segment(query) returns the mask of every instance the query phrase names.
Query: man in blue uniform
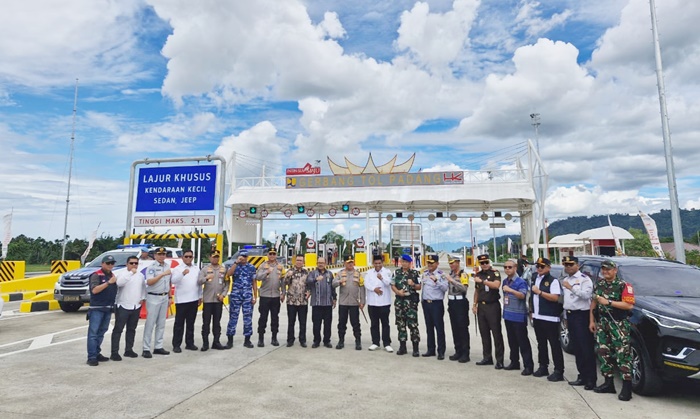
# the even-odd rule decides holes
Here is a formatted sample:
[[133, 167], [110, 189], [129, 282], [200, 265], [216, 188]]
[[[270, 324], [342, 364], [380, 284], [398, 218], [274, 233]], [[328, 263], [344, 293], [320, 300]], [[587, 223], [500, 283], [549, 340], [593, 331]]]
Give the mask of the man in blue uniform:
[[109, 361], [109, 358], [101, 354], [101, 345], [105, 334], [109, 327], [111, 316], [111, 310], [114, 305], [117, 293], [116, 277], [112, 272], [115, 262], [114, 256], [109, 255], [102, 258], [101, 268], [90, 276], [89, 282], [91, 297], [90, 306], [87, 314], [89, 322], [87, 345], [88, 357], [87, 364], [91, 366], [97, 366], [101, 362]]
[[241, 308], [243, 313], [244, 333], [245, 340], [243, 345], [248, 348], [254, 348], [250, 339], [252, 334], [252, 324], [253, 306], [255, 305], [258, 292], [257, 287], [257, 281], [255, 280], [256, 272], [255, 266], [247, 262], [247, 251], [241, 251], [238, 256], [237, 260], [227, 272], [226, 276], [232, 276], [233, 283], [229, 297], [229, 313], [230, 317], [227, 329], [227, 334], [228, 340], [225, 347], [229, 349], [233, 347], [233, 338], [236, 333], [236, 328], [239, 315]]
[[426, 326], [428, 351], [421, 356], [425, 357], [431, 357], [436, 355], [435, 349], [435, 336], [437, 332], [437, 354], [438, 360], [443, 360], [446, 348], [444, 325], [444, 298], [445, 294], [448, 290], [449, 283], [445, 273], [438, 268], [439, 260], [438, 255], [426, 255], [427, 268], [423, 274], [420, 281], [422, 285], [422, 304]]

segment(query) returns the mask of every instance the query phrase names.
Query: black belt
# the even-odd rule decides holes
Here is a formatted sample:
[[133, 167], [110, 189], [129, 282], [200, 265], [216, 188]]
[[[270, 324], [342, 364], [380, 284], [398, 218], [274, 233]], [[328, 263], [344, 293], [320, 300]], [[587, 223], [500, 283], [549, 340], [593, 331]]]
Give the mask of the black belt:
[[158, 293], [148, 292], [149, 295], [153, 295], [162, 296], [168, 295], [168, 293], [166, 292], [162, 293]]
[[486, 305], [496, 303], [499, 301], [497, 300], [495, 301], [488, 301], [490, 302], [484, 301], [480, 301], [479, 304], [483, 304]]
[[589, 313], [591, 311], [589, 310], [566, 310], [567, 314], [572, 314], [576, 313], [581, 312]]

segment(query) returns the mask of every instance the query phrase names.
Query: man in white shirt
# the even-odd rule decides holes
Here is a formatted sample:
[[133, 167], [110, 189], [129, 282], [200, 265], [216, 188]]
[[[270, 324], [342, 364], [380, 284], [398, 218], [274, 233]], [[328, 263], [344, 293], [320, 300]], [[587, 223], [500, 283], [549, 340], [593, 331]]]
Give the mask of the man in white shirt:
[[198, 307], [201, 303], [202, 295], [202, 286], [197, 283], [200, 271], [198, 267], [193, 263], [193, 250], [185, 250], [182, 256], [183, 264], [178, 266], [173, 269], [172, 278], [172, 283], [175, 288], [175, 299], [176, 311], [172, 342], [173, 346], [173, 350], [176, 354], [181, 352], [181, 347], [184, 331], [185, 337], [185, 349], [195, 351], [199, 349], [194, 343], [194, 325], [196, 318]]
[[373, 264], [374, 268], [366, 273], [364, 279], [364, 285], [366, 292], [366, 301], [371, 324], [370, 324], [372, 343], [368, 350], [373, 351], [379, 348], [380, 336], [379, 324], [381, 321], [381, 337], [384, 348], [388, 352], [392, 352], [389, 321], [390, 310], [392, 302], [391, 294], [391, 271], [384, 267], [381, 254], [373, 256]]
[[132, 256], [127, 259], [127, 264], [126, 269], [122, 270], [117, 276], [116, 284], [118, 288], [115, 306], [116, 304], [115, 323], [111, 338], [111, 355], [110, 359], [114, 361], [121, 361], [122, 359], [119, 353], [119, 344], [122, 332], [126, 325], [125, 351], [124, 356], [134, 358], [139, 357], [133, 350], [135, 334], [139, 319], [141, 305], [145, 297], [145, 280], [143, 274], [138, 271], [139, 263], [139, 258]]

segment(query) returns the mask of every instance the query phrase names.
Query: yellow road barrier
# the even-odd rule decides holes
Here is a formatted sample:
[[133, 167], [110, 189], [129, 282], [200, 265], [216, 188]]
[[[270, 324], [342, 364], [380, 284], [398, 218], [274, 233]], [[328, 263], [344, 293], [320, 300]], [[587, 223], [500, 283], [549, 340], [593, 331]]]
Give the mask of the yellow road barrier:
[[0, 282], [7, 282], [15, 280], [23, 279], [25, 275], [25, 261], [2, 261], [0, 264]]
[[38, 276], [35, 277], [4, 282], [0, 282], [0, 293], [6, 293], [30, 291], [45, 290], [52, 290], [60, 275], [61, 274], [50, 274], [46, 275]]

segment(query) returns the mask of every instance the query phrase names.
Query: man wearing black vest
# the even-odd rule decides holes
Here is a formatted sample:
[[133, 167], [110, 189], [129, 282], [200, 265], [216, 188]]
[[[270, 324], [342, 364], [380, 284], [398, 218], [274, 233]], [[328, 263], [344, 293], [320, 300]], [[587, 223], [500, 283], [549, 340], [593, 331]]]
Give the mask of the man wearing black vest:
[[[532, 289], [530, 309], [532, 313], [534, 329], [538, 346], [538, 355], [539, 369], [532, 374], [536, 377], [548, 376], [548, 381], [563, 381], [564, 365], [563, 353], [559, 339], [559, 329], [560, 315], [563, 309], [559, 301], [561, 290], [559, 281], [550, 274], [551, 264], [550, 260], [546, 258], [538, 258], [536, 262], [536, 275]], [[553, 374], [549, 375], [548, 368], [549, 361], [548, 352], [548, 343], [551, 348], [554, 370]]]
[[477, 257], [480, 267], [474, 278], [475, 286], [473, 312], [477, 314], [479, 331], [482, 339], [483, 353], [483, 360], [476, 362], [476, 365], [493, 365], [491, 334], [494, 342], [496, 362], [495, 369], [504, 369], [504, 342], [502, 333], [500, 295], [501, 278], [500, 273], [492, 268], [488, 254], [482, 254]]
[[89, 310], [87, 315], [89, 323], [87, 342], [88, 359], [87, 364], [91, 366], [97, 366], [101, 362], [109, 361], [109, 358], [101, 354], [101, 346], [105, 334], [109, 327], [113, 307], [115, 303], [118, 288], [116, 284], [116, 277], [112, 271], [115, 264], [114, 256], [108, 255], [102, 259], [101, 265], [101, 269], [92, 274], [89, 279], [89, 285], [91, 297]]

